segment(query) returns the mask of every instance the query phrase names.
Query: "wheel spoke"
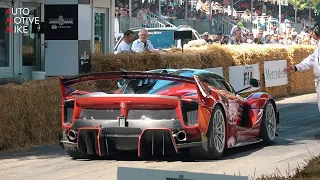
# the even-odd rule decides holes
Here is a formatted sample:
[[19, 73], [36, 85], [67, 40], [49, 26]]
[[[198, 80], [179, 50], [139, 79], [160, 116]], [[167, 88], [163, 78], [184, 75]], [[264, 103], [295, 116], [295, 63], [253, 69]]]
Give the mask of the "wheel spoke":
[[273, 127], [271, 130], [272, 132], [273, 137], [275, 134], [275, 129]]
[[215, 140], [216, 144], [215, 142], [215, 148], [218, 149], [219, 149], [219, 143], [220, 143], [218, 138], [216, 136]]
[[214, 142], [213, 143], [215, 148], [217, 148], [217, 138], [216, 137], [212, 138], [214, 139]]
[[217, 135], [218, 138], [221, 143], [222, 141], [222, 137], [219, 135]]
[[216, 141], [215, 146], [216, 147], [214, 148], [219, 149], [219, 142], [217, 138], [215, 138], [215, 143]]
[[272, 125], [275, 126], [276, 125], [274, 121], [268, 123]]
[[268, 127], [268, 129], [271, 129], [269, 130], [273, 129], [272, 125], [269, 124]]
[[217, 135], [224, 135], [224, 133], [222, 132], [217, 132]]
[[271, 140], [272, 139], [273, 139], [275, 134], [274, 127], [273, 128], [270, 124], [268, 127], [268, 134]]
[[[223, 144], [220, 138], [218, 138], [218, 141], [217, 141], [218, 142], [218, 147], [220, 151], [222, 147], [222, 144]], [[219, 136], [218, 136], [219, 137]]]
[[216, 121], [217, 124], [219, 121], [217, 112], [214, 116], [214, 120]]
[[216, 128], [216, 133], [218, 133], [216, 134], [221, 133], [221, 128]]
[[269, 118], [270, 113], [269, 108], [269, 106], [266, 110], [266, 117]]
[[216, 126], [214, 127], [219, 128], [219, 127], [221, 123], [221, 122], [219, 118], [217, 118], [216, 122]]

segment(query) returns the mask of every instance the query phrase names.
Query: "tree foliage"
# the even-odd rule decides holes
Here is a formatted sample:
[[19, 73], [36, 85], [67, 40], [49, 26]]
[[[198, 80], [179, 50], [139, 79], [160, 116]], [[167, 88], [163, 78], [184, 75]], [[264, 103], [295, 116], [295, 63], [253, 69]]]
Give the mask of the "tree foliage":
[[305, 0], [289, 0], [290, 5], [291, 4], [296, 8], [298, 9], [296, 10], [303, 10], [308, 7], [308, 5]]
[[312, 9], [317, 13], [319, 13], [320, 11], [320, 1], [318, 0], [289, 0], [289, 3], [293, 5], [293, 6], [297, 8], [297, 10], [303, 10], [309, 7], [309, 3], [310, 4]]

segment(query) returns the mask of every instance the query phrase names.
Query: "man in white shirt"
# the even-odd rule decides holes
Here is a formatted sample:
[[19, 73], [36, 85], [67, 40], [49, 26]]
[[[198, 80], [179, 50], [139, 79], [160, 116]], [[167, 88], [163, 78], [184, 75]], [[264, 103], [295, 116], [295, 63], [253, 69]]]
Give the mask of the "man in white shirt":
[[147, 30], [146, 29], [142, 29], [139, 33], [139, 39], [135, 40], [132, 44], [132, 46], [131, 50], [134, 52], [139, 53], [144, 51], [151, 52], [156, 52], [156, 51], [153, 46], [150, 40], [148, 40], [149, 35]]
[[120, 53], [125, 53], [132, 52], [131, 49], [130, 45], [134, 39], [134, 32], [130, 30], [128, 30], [124, 33], [124, 37], [122, 42], [118, 45], [117, 51], [118, 55]]
[[[318, 105], [319, 111], [320, 111], [320, 67], [320, 50], [319, 46], [318, 46], [315, 51], [315, 52], [308, 56], [308, 57], [298, 64], [294, 65], [288, 65], [285, 69], [284, 67], [284, 72], [288, 73], [289, 72], [302, 72], [307, 70], [313, 68], [314, 73], [315, 77], [315, 84], [316, 88]], [[319, 40], [320, 38], [320, 27], [316, 27], [312, 32], [312, 35], [314, 39]], [[320, 139], [320, 134], [318, 134], [314, 136], [318, 139]]]

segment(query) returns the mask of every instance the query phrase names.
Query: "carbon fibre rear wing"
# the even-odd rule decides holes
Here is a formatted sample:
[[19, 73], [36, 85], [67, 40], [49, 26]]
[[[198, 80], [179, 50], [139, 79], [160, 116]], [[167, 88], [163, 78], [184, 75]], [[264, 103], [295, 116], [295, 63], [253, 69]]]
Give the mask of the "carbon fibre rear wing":
[[62, 94], [63, 97], [66, 97], [75, 90], [75, 89], [70, 86], [74, 84], [90, 81], [105, 80], [110, 80], [131, 79], [145, 79], [166, 80], [179, 82], [195, 84], [196, 83], [194, 78], [187, 77], [169, 74], [163, 73], [146, 72], [136, 71], [120, 72], [122, 71], [108, 71], [110, 72], [96, 73], [92, 73], [75, 76], [69, 77], [58, 77]]

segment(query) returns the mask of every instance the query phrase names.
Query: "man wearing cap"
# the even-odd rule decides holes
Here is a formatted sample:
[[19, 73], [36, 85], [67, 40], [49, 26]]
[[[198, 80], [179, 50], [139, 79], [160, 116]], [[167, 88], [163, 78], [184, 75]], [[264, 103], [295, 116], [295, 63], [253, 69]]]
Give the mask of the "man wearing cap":
[[[315, 83], [317, 95], [318, 107], [320, 113], [320, 84], [319, 86], [320, 80], [320, 50], [319, 45], [314, 52], [301, 62], [299, 64], [293, 65], [289, 65], [285, 68], [282, 70], [287, 73], [290, 72], [303, 72], [303, 71], [311, 69], [313, 66], [313, 69], [315, 77]], [[319, 24], [312, 32], [312, 37], [316, 40], [320, 40], [320, 29]], [[318, 139], [320, 139], [320, 134], [317, 134], [315, 137]]]
[[233, 27], [231, 31], [231, 35], [235, 35], [233, 34], [238, 30], [239, 30], [243, 33], [241, 34], [244, 34], [243, 27], [244, 27], [242, 22], [238, 22], [236, 26]]

